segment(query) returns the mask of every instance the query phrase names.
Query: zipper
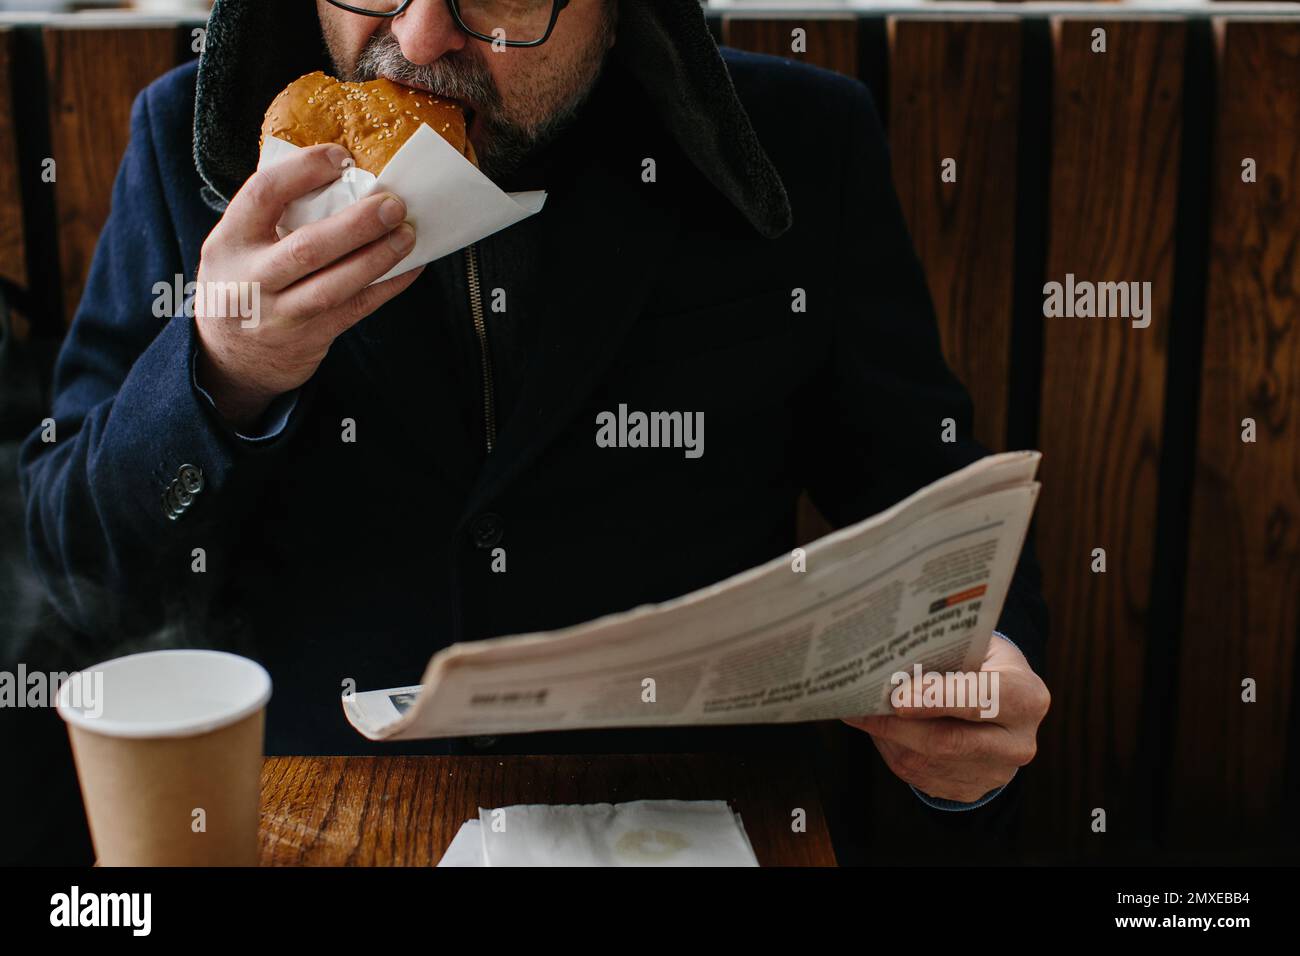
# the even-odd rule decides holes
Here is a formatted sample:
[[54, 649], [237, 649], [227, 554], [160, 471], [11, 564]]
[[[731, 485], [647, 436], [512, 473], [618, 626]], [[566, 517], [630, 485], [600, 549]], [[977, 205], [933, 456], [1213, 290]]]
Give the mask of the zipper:
[[476, 244], [471, 244], [465, 250], [465, 256], [471, 315], [480, 348], [486, 449], [488, 453], [492, 453], [496, 438], [495, 403], [491, 361], [487, 336], [484, 310], [481, 295], [478, 257]]

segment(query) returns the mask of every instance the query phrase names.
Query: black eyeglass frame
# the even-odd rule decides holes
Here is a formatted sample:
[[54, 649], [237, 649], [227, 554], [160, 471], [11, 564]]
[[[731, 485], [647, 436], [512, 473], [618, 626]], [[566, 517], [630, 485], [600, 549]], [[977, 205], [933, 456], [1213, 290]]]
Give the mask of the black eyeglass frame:
[[[507, 46], [520, 47], [531, 47], [538, 46], [546, 42], [552, 33], [561, 11], [568, 6], [569, 0], [552, 0], [552, 12], [545, 32], [541, 38], [529, 41], [503, 40], [477, 32], [466, 25], [460, 13], [458, 0], [446, 0], [447, 6], [459, 29], [473, 37], [485, 42], [500, 42]], [[331, 5], [348, 12], [364, 16], [390, 19], [403, 13], [410, 7], [413, 0], [402, 0], [396, 9], [387, 13], [359, 8], [341, 0], [327, 0]]]

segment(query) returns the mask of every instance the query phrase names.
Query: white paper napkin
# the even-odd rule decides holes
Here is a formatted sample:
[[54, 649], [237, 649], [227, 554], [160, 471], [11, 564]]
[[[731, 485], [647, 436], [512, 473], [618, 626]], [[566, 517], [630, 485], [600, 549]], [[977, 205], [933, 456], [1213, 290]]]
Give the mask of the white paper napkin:
[[[338, 180], [290, 204], [276, 229], [281, 238], [302, 226], [328, 216], [378, 191], [391, 191], [406, 203], [409, 221], [416, 231], [416, 244], [411, 253], [378, 281], [383, 281], [465, 247], [540, 211], [547, 196], [545, 190], [506, 194], [446, 140], [425, 124], [392, 157], [378, 177], [357, 167], [347, 171]], [[271, 167], [296, 153], [301, 148], [275, 137], [266, 137], [259, 160], [259, 169]]]
[[[722, 801], [643, 800], [617, 804], [563, 805], [520, 805], [492, 810], [480, 808], [478, 824], [484, 866], [758, 866], [739, 817]], [[453, 844], [468, 835], [465, 824]]]
[[451, 843], [447, 848], [437, 866], [442, 867], [484, 867], [483, 847], [479, 819], [472, 819], [464, 822]]

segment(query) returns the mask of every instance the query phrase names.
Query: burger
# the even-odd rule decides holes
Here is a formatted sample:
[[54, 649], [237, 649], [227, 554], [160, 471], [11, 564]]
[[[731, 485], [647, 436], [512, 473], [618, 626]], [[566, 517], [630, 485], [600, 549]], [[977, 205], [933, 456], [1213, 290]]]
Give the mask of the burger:
[[303, 148], [324, 143], [338, 143], [348, 149], [358, 167], [377, 176], [421, 125], [427, 125], [477, 166], [477, 159], [467, 133], [465, 112], [457, 103], [383, 78], [365, 83], [341, 82], [319, 71], [301, 77], [278, 94], [267, 110], [261, 132], [261, 143], [271, 136]]

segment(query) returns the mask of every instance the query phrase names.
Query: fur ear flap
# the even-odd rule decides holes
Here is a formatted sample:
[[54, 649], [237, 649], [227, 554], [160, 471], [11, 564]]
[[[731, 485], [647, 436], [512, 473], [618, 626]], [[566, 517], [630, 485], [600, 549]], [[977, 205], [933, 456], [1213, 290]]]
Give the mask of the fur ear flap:
[[781, 178], [761, 145], [738, 96], [697, 0], [664, 0], [648, 3], [633, 0], [620, 4], [617, 42], [611, 53], [644, 88], [665, 125], [702, 174], [768, 239], [784, 234], [793, 221], [791, 207]]
[[[196, 169], [221, 209], [257, 167], [262, 117], [276, 95], [295, 79], [316, 70], [333, 72], [314, 3], [299, 2], [283, 3], [264, 0], [215, 0], [207, 25], [207, 32], [198, 70], [193, 142]], [[209, 207], [219, 208], [205, 195]]]

